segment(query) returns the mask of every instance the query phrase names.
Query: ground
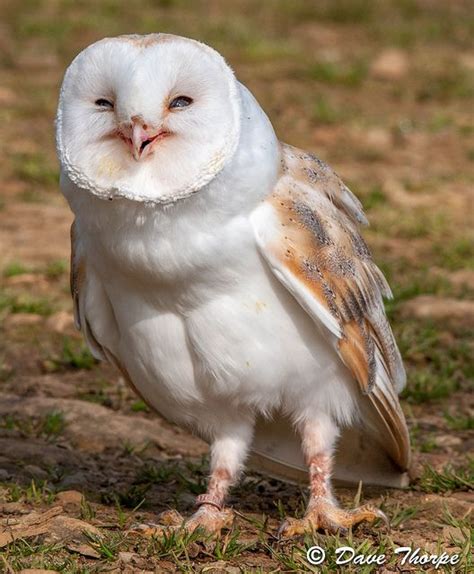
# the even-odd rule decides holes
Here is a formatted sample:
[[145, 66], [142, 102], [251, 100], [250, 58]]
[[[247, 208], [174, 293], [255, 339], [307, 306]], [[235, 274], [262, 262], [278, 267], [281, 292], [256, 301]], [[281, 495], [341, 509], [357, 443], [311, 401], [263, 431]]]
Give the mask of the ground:
[[[474, 134], [472, 119], [474, 62], [472, 4], [458, 0], [303, 1], [297, 0], [211, 2], [171, 0], [113, 2], [30, 0], [21, 3], [5, 0], [1, 3], [0, 168], [0, 507], [0, 571], [10, 573], [32, 568], [64, 572], [334, 572], [334, 549], [347, 544], [364, 553], [386, 552], [386, 566], [341, 566], [345, 572], [422, 571], [420, 564], [403, 565], [393, 551], [398, 545], [461, 554], [457, 571], [472, 571], [470, 512], [473, 501], [473, 469], [472, 338], [467, 337], [474, 322], [473, 174]], [[351, 506], [357, 497], [382, 507], [391, 520], [392, 530], [362, 526], [341, 538], [319, 534], [283, 544], [274, 538], [280, 516], [301, 511], [305, 491], [249, 472], [231, 494], [236, 517], [234, 529], [219, 540], [200, 541], [181, 535], [148, 541], [126, 534], [133, 524], [154, 519], [157, 513], [175, 505], [183, 514], [191, 510], [193, 497], [203, 490], [207, 469], [206, 446], [150, 412], [111, 367], [94, 362], [73, 327], [68, 282], [68, 266], [70, 213], [59, 191], [53, 124], [59, 86], [66, 65], [82, 47], [106, 35], [167, 31], [198, 38], [218, 48], [261, 102], [282, 140], [312, 151], [331, 164], [363, 202], [372, 226], [363, 233], [393, 288], [395, 299], [386, 305], [408, 370], [408, 386], [402, 397], [414, 451], [411, 486], [405, 491], [362, 487], [361, 491], [337, 489], [344, 506]], [[326, 549], [328, 560], [320, 567], [309, 565], [305, 549], [315, 543]]]

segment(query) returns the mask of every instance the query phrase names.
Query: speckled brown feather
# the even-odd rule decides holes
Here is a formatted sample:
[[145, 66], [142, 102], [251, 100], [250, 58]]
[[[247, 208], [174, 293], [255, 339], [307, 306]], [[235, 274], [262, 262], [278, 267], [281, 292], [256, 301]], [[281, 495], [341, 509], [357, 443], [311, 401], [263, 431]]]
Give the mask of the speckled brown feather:
[[281, 176], [273, 192], [265, 202], [273, 207], [275, 216], [271, 232], [267, 232], [263, 253], [280, 275], [284, 274], [292, 292], [298, 298], [300, 286], [313, 297], [317, 306], [325, 311], [339, 327], [335, 343], [340, 357], [359, 383], [361, 389], [380, 416], [380, 422], [391, 438], [390, 452], [399, 465], [407, 467], [409, 455], [409, 445], [405, 422], [396, 394], [405, 384], [405, 374], [400, 355], [384, 312], [383, 297], [391, 297], [391, 291], [384, 277], [373, 261], [369, 250], [358, 230], [358, 224], [366, 222], [361, 205], [339, 178], [326, 164], [314, 156], [296, 148], [282, 144]]
[[357, 230], [356, 223], [365, 220], [359, 203], [328, 166], [313, 156], [289, 146], [283, 145], [283, 175], [273, 194], [268, 199], [276, 210], [281, 227], [281, 241], [275, 247], [283, 263], [314, 295], [339, 323], [342, 333], [338, 346], [342, 359], [354, 374], [364, 392], [370, 392], [375, 382], [375, 353], [377, 348], [382, 355], [391, 378], [395, 381], [403, 376], [403, 370], [392, 334], [384, 313], [379, 312], [383, 309], [382, 296], [390, 296], [390, 290], [385, 280], [373, 261], [367, 246]]

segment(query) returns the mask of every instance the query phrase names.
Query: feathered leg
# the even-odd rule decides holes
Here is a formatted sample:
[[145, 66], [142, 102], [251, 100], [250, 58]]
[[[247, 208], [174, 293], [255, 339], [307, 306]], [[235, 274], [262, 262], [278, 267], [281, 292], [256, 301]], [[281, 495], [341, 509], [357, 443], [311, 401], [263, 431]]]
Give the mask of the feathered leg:
[[175, 510], [166, 511], [159, 516], [159, 525], [139, 525], [134, 531], [146, 536], [159, 536], [173, 529], [184, 528], [188, 533], [200, 528], [208, 534], [218, 533], [223, 529], [231, 526], [233, 519], [233, 514], [231, 510], [224, 507], [226, 497], [229, 489], [237, 480], [244, 462], [252, 436], [252, 429], [244, 426], [230, 430], [224, 435], [214, 440], [211, 449], [211, 471], [206, 493], [197, 496], [196, 501], [198, 508], [191, 517], [185, 519]]
[[306, 512], [302, 519], [286, 518], [279, 528], [279, 537], [290, 537], [312, 531], [323, 530], [333, 533], [343, 531], [363, 521], [372, 522], [379, 518], [388, 524], [385, 514], [377, 508], [367, 505], [348, 511], [339, 508], [333, 495], [330, 482], [333, 462], [333, 448], [338, 435], [337, 428], [327, 415], [321, 414], [316, 421], [305, 422], [301, 428], [303, 452], [309, 469], [310, 497]]

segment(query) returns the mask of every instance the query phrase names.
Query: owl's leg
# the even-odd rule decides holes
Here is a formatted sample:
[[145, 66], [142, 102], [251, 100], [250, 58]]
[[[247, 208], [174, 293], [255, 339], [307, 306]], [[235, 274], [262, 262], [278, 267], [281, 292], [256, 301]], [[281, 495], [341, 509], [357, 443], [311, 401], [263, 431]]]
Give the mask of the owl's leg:
[[233, 521], [233, 512], [224, 506], [226, 497], [229, 489], [237, 480], [244, 462], [252, 436], [252, 428], [241, 426], [215, 439], [211, 447], [211, 470], [206, 493], [197, 496], [196, 501], [197, 511], [185, 520], [179, 513], [173, 510], [162, 513], [159, 518], [161, 525], [140, 525], [138, 533], [147, 536], [154, 536], [163, 534], [173, 529], [182, 529], [191, 532], [199, 528], [209, 534], [219, 533], [222, 529], [230, 527]]
[[291, 518], [286, 518], [279, 528], [279, 536], [284, 538], [319, 530], [327, 531], [331, 533], [342, 532], [364, 521], [371, 523], [377, 519], [381, 519], [388, 525], [388, 519], [382, 511], [370, 505], [366, 505], [350, 510], [344, 510], [339, 508], [333, 495], [330, 482], [333, 463], [333, 448], [338, 435], [338, 429], [327, 415], [321, 414], [318, 419], [303, 424], [301, 428], [303, 453], [309, 470], [310, 496], [309, 501], [305, 514], [301, 519]]

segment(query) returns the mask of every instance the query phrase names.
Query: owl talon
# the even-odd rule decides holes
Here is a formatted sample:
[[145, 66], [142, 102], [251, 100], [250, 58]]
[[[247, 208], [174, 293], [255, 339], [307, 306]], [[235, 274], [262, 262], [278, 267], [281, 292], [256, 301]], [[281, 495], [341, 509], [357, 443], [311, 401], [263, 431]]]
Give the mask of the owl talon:
[[229, 509], [218, 510], [215, 506], [203, 504], [199, 508], [193, 515], [186, 520], [175, 510], [165, 511], [159, 515], [160, 524], [140, 524], [136, 525], [129, 530], [128, 534], [146, 537], [161, 537], [171, 533], [180, 531], [190, 533], [195, 531], [201, 529], [204, 536], [216, 534], [220, 534], [221, 530], [232, 526], [233, 518], [233, 512]]
[[177, 511], [173, 509], [169, 509], [159, 514], [158, 519], [159, 524], [165, 526], [173, 526], [178, 527], [182, 526], [186, 519]]
[[344, 535], [348, 533], [348, 529], [364, 521], [371, 523], [378, 519], [382, 520], [387, 527], [390, 528], [389, 522], [387, 516], [380, 510], [370, 505], [363, 506], [352, 510], [346, 511], [339, 508], [332, 503], [326, 502], [319, 502], [311, 506], [304, 517], [300, 519], [288, 518], [282, 523], [278, 531], [278, 538], [289, 538], [309, 532], [321, 530], [332, 534], [339, 533]]

